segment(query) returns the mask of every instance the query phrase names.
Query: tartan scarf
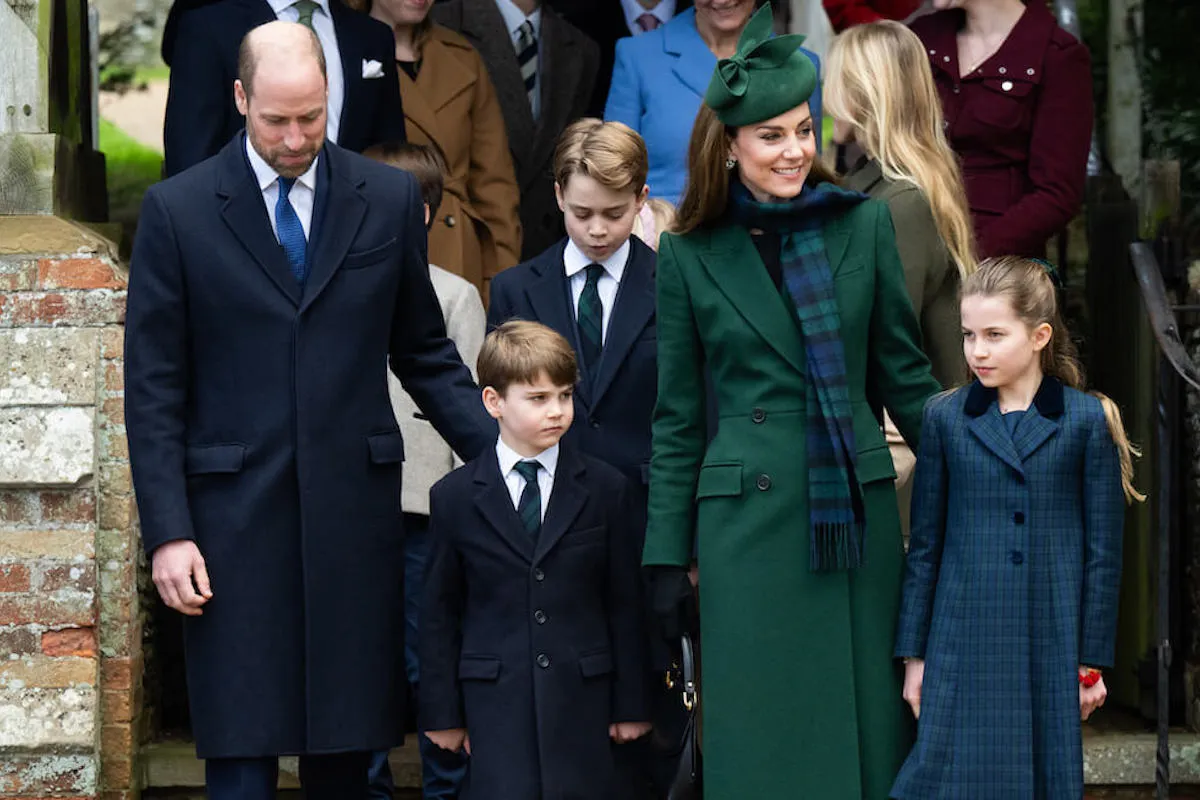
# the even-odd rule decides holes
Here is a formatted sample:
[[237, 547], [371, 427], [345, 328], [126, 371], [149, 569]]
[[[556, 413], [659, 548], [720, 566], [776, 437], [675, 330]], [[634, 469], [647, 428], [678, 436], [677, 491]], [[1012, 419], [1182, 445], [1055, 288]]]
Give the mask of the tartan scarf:
[[734, 217], [742, 224], [780, 235], [784, 298], [791, 301], [804, 341], [808, 374], [806, 384], [806, 432], [810, 538], [810, 571], [817, 572], [848, 570], [862, 565], [865, 518], [860, 490], [854, 473], [856, 450], [843, 344], [832, 272], [826, 253], [822, 225], [867, 198], [863, 195], [842, 190], [827, 183], [804, 188], [800, 195], [786, 202], [758, 203], [744, 186], [735, 181], [731, 193]]

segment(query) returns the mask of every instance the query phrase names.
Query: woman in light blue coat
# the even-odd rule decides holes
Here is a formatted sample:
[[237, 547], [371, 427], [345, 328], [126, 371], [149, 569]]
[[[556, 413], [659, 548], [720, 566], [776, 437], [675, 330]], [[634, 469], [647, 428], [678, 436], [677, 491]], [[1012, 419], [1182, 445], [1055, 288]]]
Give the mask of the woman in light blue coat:
[[[637, 131], [645, 140], [649, 155], [648, 183], [651, 196], [665, 199], [676, 205], [682, 194], [687, 172], [687, 148], [694, 121], [719, 59], [734, 55], [738, 39], [756, 5], [755, 0], [741, 0], [735, 7], [721, 11], [713, 10], [713, 0], [696, 0], [695, 7], [676, 16], [654, 31], [617, 41], [614, 71], [604, 115], [606, 120], [620, 121]], [[821, 132], [821, 94], [819, 85], [809, 102], [816, 131]], [[818, 57], [805, 49], [806, 55], [819, 67]]]

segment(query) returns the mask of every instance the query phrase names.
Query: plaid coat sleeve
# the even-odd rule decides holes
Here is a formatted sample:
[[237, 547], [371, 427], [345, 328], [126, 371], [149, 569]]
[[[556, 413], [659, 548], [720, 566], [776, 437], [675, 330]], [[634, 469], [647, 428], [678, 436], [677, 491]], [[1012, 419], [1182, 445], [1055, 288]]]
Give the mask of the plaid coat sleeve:
[[919, 448], [913, 493], [911, 538], [907, 561], [894, 655], [898, 658], [923, 658], [925, 654], [941, 557], [945, 528], [948, 479], [939, 423], [942, 408], [948, 404], [948, 396], [940, 395], [933, 398], [926, 404], [922, 426], [923, 435]]
[[1119, 459], [1105, 416], [1101, 413], [1093, 419], [1085, 450], [1084, 511], [1084, 560], [1080, 662], [1095, 667], [1111, 667], [1114, 657], [1117, 611], [1122, 558], [1124, 510]]

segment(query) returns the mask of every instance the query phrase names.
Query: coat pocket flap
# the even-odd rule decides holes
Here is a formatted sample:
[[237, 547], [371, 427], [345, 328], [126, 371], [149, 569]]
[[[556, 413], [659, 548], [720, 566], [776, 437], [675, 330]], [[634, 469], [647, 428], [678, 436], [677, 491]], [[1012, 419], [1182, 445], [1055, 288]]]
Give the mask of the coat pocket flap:
[[213, 445], [187, 447], [185, 453], [185, 474], [190, 476], [203, 474], [226, 473], [235, 473], [241, 471], [244, 465], [246, 446], [241, 444], [219, 444]]
[[501, 666], [500, 658], [489, 656], [463, 656], [459, 661], [458, 675], [459, 679], [482, 680], [495, 680], [499, 677]]
[[368, 436], [368, 443], [370, 454], [371, 463], [382, 464], [402, 463], [405, 459], [403, 439], [401, 431], [392, 431]]
[[614, 670], [610, 651], [604, 651], [582, 655], [579, 660], [581, 675], [586, 678], [609, 674]]
[[884, 446], [860, 452], [857, 455], [855, 470], [858, 482], [863, 485], [876, 481], [896, 479], [896, 474], [889, 447]]
[[726, 463], [722, 464], [706, 464], [701, 467], [695, 495], [697, 499], [708, 497], [733, 496], [740, 496], [742, 492], [742, 476], [743, 466], [739, 463]]
[[357, 269], [376, 264], [384, 260], [394, 248], [397, 238], [393, 237], [384, 244], [367, 249], [349, 253], [343, 258], [342, 269]]

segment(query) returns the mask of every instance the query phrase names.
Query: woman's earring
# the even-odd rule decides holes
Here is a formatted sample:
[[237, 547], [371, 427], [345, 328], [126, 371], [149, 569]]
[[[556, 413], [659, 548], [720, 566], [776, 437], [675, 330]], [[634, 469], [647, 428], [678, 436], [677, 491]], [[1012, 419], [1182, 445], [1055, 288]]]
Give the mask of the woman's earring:
[[727, 170], [733, 170], [736, 165], [736, 160], [730, 157], [725, 160], [724, 165]]

